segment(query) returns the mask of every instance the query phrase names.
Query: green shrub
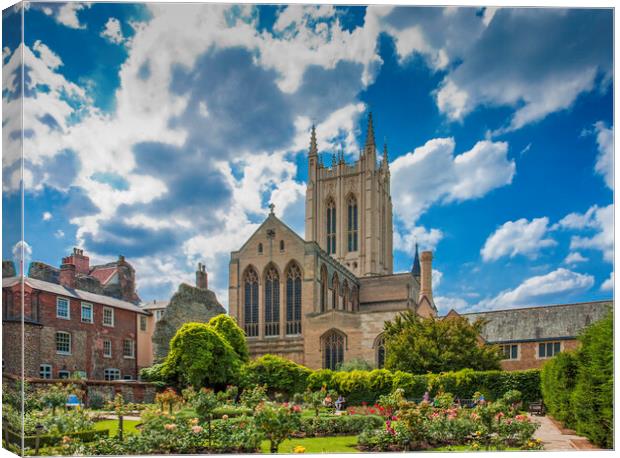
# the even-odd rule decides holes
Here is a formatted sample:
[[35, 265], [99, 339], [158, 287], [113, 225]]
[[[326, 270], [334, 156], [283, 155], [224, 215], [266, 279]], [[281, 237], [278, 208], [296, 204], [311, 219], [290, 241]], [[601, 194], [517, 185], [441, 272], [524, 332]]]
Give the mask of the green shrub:
[[575, 424], [574, 408], [571, 403], [571, 399], [575, 386], [578, 367], [578, 362], [576, 354], [571, 352], [565, 352], [559, 354], [545, 363], [541, 372], [541, 388], [544, 401], [549, 413], [556, 419], [563, 422], [567, 427], [574, 428]]
[[290, 360], [273, 355], [267, 354], [251, 362], [244, 367], [243, 374], [243, 385], [247, 387], [259, 385], [265, 385], [270, 394], [278, 393], [282, 393], [288, 396], [305, 391], [308, 377], [313, 371]]
[[593, 324], [586, 329], [579, 338], [581, 346], [577, 354], [578, 360], [578, 367], [577, 378], [572, 398], [572, 403], [574, 410], [576, 430], [580, 434], [584, 435], [601, 447], [608, 448], [613, 448], [613, 363], [613, 316], [610, 312], [607, 317]]
[[332, 378], [334, 374], [334, 371], [327, 369], [314, 370], [308, 377], [307, 382], [307, 388], [314, 391], [319, 390], [324, 387], [328, 388], [328, 387], [332, 386]]
[[214, 409], [212, 413], [214, 419], [220, 419], [225, 415], [229, 418], [235, 418], [245, 416], [252, 416], [253, 410], [247, 407], [241, 406], [231, 406], [227, 405], [227, 406], [218, 407]]
[[228, 315], [224, 314], [221, 314], [211, 318], [208, 324], [226, 340], [237, 354], [241, 360], [245, 362], [249, 361], [249, 352], [245, 334], [243, 330], [238, 325], [235, 319]]
[[343, 371], [347, 372], [355, 370], [364, 370], [369, 371], [373, 369], [373, 365], [365, 359], [361, 358], [353, 358], [349, 360], [338, 364], [337, 369], [339, 371]]
[[383, 418], [377, 415], [331, 415], [329, 416], [321, 416], [305, 417], [301, 419], [301, 425], [299, 431], [303, 436], [309, 437], [322, 436], [349, 435], [358, 434], [367, 429], [372, 429], [381, 427], [384, 422]]

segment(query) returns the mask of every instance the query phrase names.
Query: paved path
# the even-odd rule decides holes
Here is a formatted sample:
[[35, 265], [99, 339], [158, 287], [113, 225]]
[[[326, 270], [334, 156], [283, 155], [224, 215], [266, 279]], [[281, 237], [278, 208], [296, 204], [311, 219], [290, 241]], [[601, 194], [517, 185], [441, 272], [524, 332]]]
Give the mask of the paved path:
[[573, 434], [573, 432], [568, 430], [563, 430], [547, 416], [542, 417], [538, 416], [531, 416], [531, 419], [541, 425], [533, 436], [539, 439], [543, 442], [544, 450], [553, 450], [557, 451], [564, 450], [584, 450], [582, 449], [596, 450], [597, 448], [590, 444], [588, 440], [580, 436]]

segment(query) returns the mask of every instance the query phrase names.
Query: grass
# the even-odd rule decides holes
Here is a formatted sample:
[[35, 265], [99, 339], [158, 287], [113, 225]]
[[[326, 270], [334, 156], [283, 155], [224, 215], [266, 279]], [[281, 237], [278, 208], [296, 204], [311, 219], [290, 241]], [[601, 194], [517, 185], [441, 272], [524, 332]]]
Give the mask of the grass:
[[[111, 437], [117, 436], [118, 432], [118, 420], [113, 419], [111, 420], [104, 420], [96, 422], [94, 428], [96, 430], [103, 430], [108, 429]], [[138, 433], [136, 426], [141, 422], [137, 420], [131, 420], [123, 419], [123, 430], [125, 434], [134, 434]]]
[[[357, 436], [352, 435], [350, 436], [343, 436], [321, 437], [305, 438], [285, 440], [278, 448], [278, 453], [293, 453], [293, 449], [297, 446], [304, 446], [306, 453], [360, 453], [356, 448], [357, 442]], [[269, 453], [269, 441], [263, 441], [261, 444], [261, 451], [264, 453]]]

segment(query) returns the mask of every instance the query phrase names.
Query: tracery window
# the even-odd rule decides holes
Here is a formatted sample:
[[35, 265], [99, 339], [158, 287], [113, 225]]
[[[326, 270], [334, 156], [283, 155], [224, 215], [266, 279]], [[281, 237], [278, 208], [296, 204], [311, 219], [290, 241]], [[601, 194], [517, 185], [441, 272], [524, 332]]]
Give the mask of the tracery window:
[[342, 308], [345, 310], [349, 310], [350, 304], [350, 292], [347, 280], [345, 279], [343, 283], [343, 301]]
[[328, 254], [336, 254], [336, 205], [333, 199], [330, 199], [327, 204], [327, 250]]
[[339, 288], [339, 281], [338, 276], [335, 272], [334, 275], [332, 279], [332, 306], [333, 310], [338, 308]]
[[301, 289], [302, 285], [301, 278], [302, 277], [300, 268], [296, 263], [292, 263], [287, 270], [286, 276], [287, 280], [286, 287], [286, 335], [292, 335], [301, 334], [301, 303], [302, 293]]
[[342, 363], [344, 358], [345, 336], [341, 333], [335, 330], [331, 331], [323, 337], [323, 368], [326, 369], [337, 370]]
[[254, 337], [258, 336], [258, 276], [256, 272], [252, 267], [246, 270], [243, 281], [244, 285], [244, 328], [245, 332], [248, 337]]
[[320, 311], [324, 313], [327, 309], [328, 285], [328, 276], [326, 267], [323, 264], [321, 268], [320, 287]]
[[265, 293], [265, 298], [264, 302], [265, 306], [265, 336], [275, 336], [279, 335], [279, 276], [275, 267], [271, 266], [267, 271], [265, 277], [264, 289]]
[[384, 337], [385, 336], [381, 335], [377, 337], [375, 344], [376, 362], [377, 368], [382, 369], [385, 364], [385, 346]]
[[348, 252], [354, 252], [358, 250], [358, 210], [356, 198], [352, 194], [348, 200], [348, 222], [347, 226], [348, 244]]

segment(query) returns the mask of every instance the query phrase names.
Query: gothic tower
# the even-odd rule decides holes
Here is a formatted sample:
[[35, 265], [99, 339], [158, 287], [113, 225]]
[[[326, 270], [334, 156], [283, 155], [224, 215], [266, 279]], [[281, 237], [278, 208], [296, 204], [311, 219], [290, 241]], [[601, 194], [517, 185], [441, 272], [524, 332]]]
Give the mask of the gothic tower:
[[392, 204], [390, 190], [390, 175], [386, 145], [382, 157], [378, 162], [372, 114], [369, 114], [365, 145], [358, 160], [352, 164], [347, 164], [344, 159], [344, 153], [333, 154], [330, 164], [324, 165], [319, 157], [315, 127], [312, 128], [308, 161], [308, 179], [306, 195], [306, 207], [305, 236], [307, 241], [316, 241], [318, 245], [358, 276], [384, 275], [393, 273], [392, 240], [393, 236], [392, 217]]

